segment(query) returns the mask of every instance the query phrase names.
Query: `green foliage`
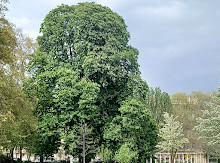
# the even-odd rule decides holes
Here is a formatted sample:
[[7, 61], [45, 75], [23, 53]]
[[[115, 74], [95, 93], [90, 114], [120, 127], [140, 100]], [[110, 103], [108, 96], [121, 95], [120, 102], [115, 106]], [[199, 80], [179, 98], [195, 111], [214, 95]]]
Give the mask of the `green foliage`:
[[[63, 68], [59, 67], [55, 67], [53, 68], [48, 64], [49, 70], [42, 74], [38, 75], [38, 83], [30, 86], [35, 89], [32, 93], [39, 98], [37, 111], [40, 116], [39, 121], [40, 125], [39, 128], [43, 134], [49, 136], [56, 135], [60, 135], [59, 137], [65, 140], [64, 144], [66, 151], [74, 155], [78, 152], [73, 152], [76, 148], [77, 132], [79, 134], [80, 124], [83, 120], [88, 121], [96, 116], [96, 106], [94, 106], [95, 99], [97, 98], [96, 92], [99, 91], [97, 84], [87, 81], [84, 77], [80, 80], [76, 72], [72, 71], [72, 70], [63, 64]], [[57, 151], [55, 149], [51, 151]]]
[[158, 124], [162, 122], [163, 120], [163, 116], [165, 112], [171, 113], [173, 107], [171, 102], [170, 97], [166, 92], [161, 92], [161, 89], [159, 88], [152, 89], [154, 88], [152, 88], [148, 91], [146, 99], [147, 105], [147, 106], [151, 111], [152, 115], [156, 120]]
[[11, 158], [8, 156], [1, 154], [0, 155], [0, 162], [3, 163], [7, 163], [12, 162]]
[[40, 156], [41, 157], [46, 158], [53, 155], [53, 154], [58, 152], [58, 149], [60, 145], [59, 136], [56, 134], [50, 135], [52, 136], [45, 135], [45, 132], [41, 131], [41, 129], [39, 129], [38, 128], [37, 133], [34, 134], [34, 138], [32, 138], [32, 145], [29, 149], [29, 152]]
[[[110, 50], [110, 48], [116, 49], [120, 49], [126, 47], [128, 41], [129, 35], [126, 29], [126, 25], [124, 24], [124, 20], [117, 14], [113, 12], [107, 7], [103, 7], [94, 3], [79, 3], [81, 4], [71, 6], [63, 5], [53, 10], [48, 14], [44, 20], [44, 22], [41, 26], [41, 31], [44, 35], [38, 38], [41, 50], [46, 53], [53, 52], [53, 56], [58, 55], [57, 59], [60, 61], [64, 61], [71, 60], [71, 58], [76, 56], [77, 57], [76, 53], [85, 53], [89, 51], [103, 51], [100, 47]], [[63, 56], [57, 54], [62, 52], [65, 54], [68, 53], [65, 57], [61, 57]], [[78, 56], [80, 60], [83, 56]], [[70, 50], [71, 51], [73, 56], [71, 56]]]
[[132, 100], [125, 101], [119, 109], [121, 115], [114, 118], [111, 124], [107, 126], [105, 131], [104, 138], [108, 140], [110, 145], [112, 142], [113, 148], [114, 150], [118, 150], [124, 143], [128, 143], [131, 144], [131, 149], [132, 151], [137, 153], [137, 156], [138, 160], [147, 159], [145, 158], [150, 157], [155, 149], [155, 145], [157, 144], [157, 137], [158, 131], [156, 123], [152, 117], [151, 118], [150, 110], [149, 110], [145, 108], [143, 103], [135, 99], [130, 99]]
[[7, 97], [7, 100], [3, 104], [7, 106], [7, 110], [6, 117], [3, 116], [4, 112], [3, 113], [2, 111], [3, 115], [1, 115], [1, 124], [0, 131], [1, 135], [0, 137], [1, 143], [0, 143], [4, 148], [9, 149], [10, 149], [21, 146], [22, 147], [27, 146], [29, 145], [25, 142], [32, 136], [32, 132], [36, 129], [36, 123], [35, 119], [32, 114], [32, 112], [34, 108], [34, 104], [28, 99], [24, 93], [19, 90], [21, 88], [12, 87], [14, 91], [10, 90], [11, 94], [13, 91], [13, 96], [9, 97]]
[[3, 17], [1, 17], [0, 20], [0, 58], [1, 62], [0, 65], [2, 70], [3, 66], [3, 65], [12, 63], [15, 60], [13, 52], [14, 51], [16, 46], [17, 46], [16, 38], [15, 34], [16, 35], [12, 24], [9, 22]]
[[136, 153], [129, 148], [127, 144], [123, 144], [116, 153], [115, 156], [115, 160], [120, 163], [132, 163], [130, 162], [134, 161], [135, 157], [136, 157]]
[[106, 147], [104, 147], [106, 148], [102, 147], [103, 161], [103, 162], [107, 163], [112, 161], [113, 159], [113, 154], [111, 150]]
[[[147, 155], [145, 152], [152, 153], [156, 144], [157, 134], [157, 127], [150, 114], [144, 107], [145, 100], [148, 89], [146, 82], [141, 79], [137, 61], [138, 51], [134, 48], [128, 45], [129, 36], [123, 19], [117, 14], [113, 12], [108, 8], [94, 3], [81, 3], [72, 6], [62, 5], [51, 11], [45, 18], [40, 30], [43, 36], [38, 36], [39, 50], [30, 57], [29, 71], [32, 77], [27, 83], [27, 91], [30, 97], [34, 97], [38, 98], [38, 102], [36, 112], [40, 126], [38, 128], [41, 134], [49, 136], [58, 135], [57, 144], [62, 139], [65, 150], [70, 154], [81, 157], [82, 151], [78, 142], [80, 141], [80, 125], [84, 123], [91, 125], [91, 137], [97, 146], [107, 148], [113, 153], [120, 148], [121, 144], [131, 139], [134, 143], [134, 148], [138, 149], [140, 157]], [[116, 126], [115, 131], [107, 134], [108, 126], [112, 127]], [[125, 124], [125, 121], [134, 118], [137, 123]], [[127, 136], [123, 136], [122, 132], [128, 132]], [[117, 124], [118, 119], [124, 122]], [[114, 135], [114, 137], [109, 138], [108, 134]], [[135, 127], [130, 126], [135, 124]], [[117, 135], [118, 131], [121, 134]]]
[[[28, 147], [29, 145], [28, 141], [32, 136], [32, 134], [36, 127], [36, 120], [33, 116], [32, 112], [36, 103], [35, 99], [31, 99], [26, 96], [22, 89], [22, 83], [25, 78], [25, 69], [27, 58], [28, 52], [33, 50], [34, 44], [32, 40], [28, 37], [22, 34], [22, 32], [16, 29], [13, 24], [12, 24], [3, 17], [1, 17], [0, 20], [0, 146], [6, 149], [10, 149]], [[2, 3], [5, 3], [7, 1], [1, 1], [1, 13], [2, 11]]]

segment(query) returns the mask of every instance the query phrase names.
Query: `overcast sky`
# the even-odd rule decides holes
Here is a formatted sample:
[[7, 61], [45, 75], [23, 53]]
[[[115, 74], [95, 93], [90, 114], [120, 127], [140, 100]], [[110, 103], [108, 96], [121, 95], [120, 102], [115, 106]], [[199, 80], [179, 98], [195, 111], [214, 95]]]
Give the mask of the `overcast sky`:
[[[142, 77], [147, 82], [150, 87], [160, 87], [163, 91], [167, 92], [171, 95], [178, 92], [183, 92], [188, 93], [199, 90], [205, 92], [217, 91], [220, 83], [220, 8], [220, 0], [214, 0], [210, 1], [206, 0], [95, 0], [96, 3], [109, 7], [123, 17], [130, 33], [131, 37], [129, 43], [140, 51], [139, 57], [139, 61]], [[9, 9], [7, 16], [17, 27], [22, 28], [25, 33], [34, 38], [38, 36], [40, 25], [47, 13], [58, 5], [63, 4], [73, 5], [85, 1], [75, 0], [10, 0]]]

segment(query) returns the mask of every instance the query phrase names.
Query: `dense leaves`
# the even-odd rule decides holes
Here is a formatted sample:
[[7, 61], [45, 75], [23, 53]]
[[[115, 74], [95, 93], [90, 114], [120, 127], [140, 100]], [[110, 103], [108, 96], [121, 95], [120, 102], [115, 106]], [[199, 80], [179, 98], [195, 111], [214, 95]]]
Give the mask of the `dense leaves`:
[[9, 22], [3, 17], [1, 17], [0, 20], [0, 55], [1, 65], [4, 64], [13, 62], [15, 58], [14, 57], [13, 51], [14, 51], [17, 44], [16, 38], [15, 34], [16, 35], [12, 24]]
[[[144, 107], [143, 103], [135, 99], [131, 99], [131, 100], [123, 102], [122, 106], [119, 108], [120, 114], [121, 112], [120, 116], [116, 116], [110, 124], [106, 126], [104, 137], [107, 141], [110, 146], [110, 149], [119, 150], [118, 152], [123, 149], [125, 144], [127, 144], [129, 149], [129, 151], [133, 152], [137, 157], [139, 162], [142, 160], [144, 161], [147, 157], [150, 157], [155, 149], [155, 147], [157, 143], [157, 136], [158, 132], [157, 127], [155, 120], [152, 119], [150, 111]], [[118, 154], [116, 154], [117, 156], [115, 157], [119, 158]]]
[[150, 88], [150, 90], [148, 91], [146, 99], [147, 105], [150, 109], [154, 118], [155, 118], [158, 124], [162, 122], [164, 117], [163, 116], [165, 112], [171, 113], [173, 107], [171, 102], [170, 97], [166, 92], [161, 92], [161, 89], [159, 88], [154, 88], [156, 89]]
[[125, 145], [122, 145], [118, 151], [117, 151], [115, 155], [115, 159], [117, 162], [124, 163], [130, 163], [135, 160], [136, 154], [135, 152], [131, 151], [127, 144], [123, 144]]
[[24, 148], [28, 148], [30, 145], [28, 140], [31, 138], [36, 127], [36, 120], [32, 113], [34, 109], [36, 104], [36, 100], [28, 98], [26, 94], [23, 91], [22, 84], [26, 77], [25, 75], [25, 71], [27, 60], [27, 55], [30, 51], [34, 51], [35, 45], [31, 39], [27, 36], [23, 34], [20, 30], [16, 29], [14, 25], [5, 19], [3, 12], [6, 8], [3, 4], [7, 1], [1, 1], [0, 8], [1, 15], [0, 22], [0, 146], [4, 149], [10, 150], [12, 153], [14, 148], [19, 148], [20, 150]]
[[[63, 144], [67, 152], [73, 155], [77, 155], [82, 156], [82, 150], [79, 150], [77, 143], [80, 139], [80, 125], [85, 123], [91, 125], [91, 135], [93, 140], [99, 148], [109, 149], [113, 154], [120, 146], [115, 147], [112, 145], [119, 141], [122, 143], [126, 141], [121, 139], [116, 140], [106, 141], [104, 135], [107, 126], [114, 125], [115, 119], [120, 118], [124, 121], [128, 118], [136, 117], [143, 112], [143, 118], [136, 119], [138, 124], [135, 129], [128, 129], [134, 124], [123, 124], [126, 129], [135, 140], [135, 148], [140, 150], [138, 154], [142, 157], [147, 148], [149, 153], [153, 152], [157, 136], [157, 131], [155, 123], [152, 119], [150, 112], [144, 105], [148, 86], [140, 77], [139, 66], [137, 62], [138, 51], [134, 48], [128, 45], [129, 36], [123, 19], [117, 14], [113, 12], [108, 8], [94, 3], [82, 3], [72, 6], [62, 5], [51, 11], [45, 18], [40, 30], [43, 35], [38, 37], [39, 49], [30, 59], [30, 64], [29, 69], [32, 77], [27, 84], [30, 96], [39, 98], [36, 112], [40, 123], [46, 124], [38, 129], [43, 129], [45, 135], [49, 135], [54, 132], [59, 135], [60, 139], [64, 140]], [[130, 106], [129, 99], [137, 99], [131, 108], [133, 108], [128, 114], [132, 117], [127, 117], [126, 108], [129, 110]], [[42, 118], [49, 115], [53, 120], [52, 127], [49, 118]], [[129, 138], [122, 135], [124, 140]], [[138, 137], [137, 131], [141, 132]], [[141, 143], [143, 141], [149, 144]], [[145, 145], [138, 147], [141, 144]]]

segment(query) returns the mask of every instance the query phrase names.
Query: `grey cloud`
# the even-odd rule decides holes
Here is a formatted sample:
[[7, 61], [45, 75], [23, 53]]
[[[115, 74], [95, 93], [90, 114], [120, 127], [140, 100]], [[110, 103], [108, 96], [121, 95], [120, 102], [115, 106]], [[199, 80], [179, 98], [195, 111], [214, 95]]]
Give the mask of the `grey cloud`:
[[[139, 60], [142, 76], [152, 87], [160, 86], [162, 90], [166, 91], [170, 94], [178, 92], [184, 92], [189, 93], [192, 91], [200, 90], [206, 92], [216, 90], [219, 84], [220, 74], [219, 75], [220, 67], [220, 20], [220, 0], [214, 0], [210, 1], [204, 0], [136, 0], [110, 0], [106, 1], [102, 0], [96, 0], [96, 2], [109, 7], [124, 18], [131, 36], [129, 43], [140, 51]], [[35, 0], [31, 1], [25, 0], [11, 0], [11, 5], [10, 18], [16, 19], [27, 18], [30, 22], [21, 27], [26, 31], [38, 32], [40, 24], [47, 13], [52, 9], [61, 3], [74, 4], [84, 1], [60, 0], [52, 0], [48, 1], [40, 0]]]

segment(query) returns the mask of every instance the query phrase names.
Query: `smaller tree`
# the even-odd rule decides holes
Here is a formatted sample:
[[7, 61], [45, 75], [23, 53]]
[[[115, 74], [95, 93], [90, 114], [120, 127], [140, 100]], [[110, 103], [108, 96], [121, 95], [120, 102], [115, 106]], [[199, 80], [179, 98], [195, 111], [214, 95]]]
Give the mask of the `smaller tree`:
[[80, 126], [78, 138], [79, 141], [77, 143], [78, 147], [81, 148], [82, 151], [83, 163], [86, 163], [86, 156], [91, 153], [95, 153], [95, 151], [93, 150], [95, 146], [95, 141], [94, 143], [92, 136], [91, 138], [92, 129], [90, 128], [89, 127], [86, 123], [82, 123]]
[[174, 115], [168, 115], [170, 114], [166, 113], [164, 115], [164, 122], [165, 122], [163, 126], [159, 131], [159, 136], [160, 136], [162, 140], [158, 143], [157, 147], [161, 150], [170, 152], [171, 156], [171, 163], [174, 163], [174, 160], [177, 150], [183, 147], [184, 144], [188, 142], [188, 139], [184, 138], [183, 137], [183, 133], [182, 124], [176, 120], [177, 117], [172, 116]]
[[114, 161], [113, 156], [114, 158], [112, 150], [106, 147], [104, 147], [104, 144], [101, 149], [101, 152], [103, 156], [103, 159], [102, 159], [104, 163], [107, 163], [112, 162], [113, 159]]
[[127, 145], [126, 143], [122, 145], [116, 153], [115, 156], [115, 160], [120, 163], [129, 163], [133, 161], [131, 160], [134, 160], [136, 156], [136, 153], [129, 148], [128, 143]]
[[211, 108], [208, 110], [204, 110], [203, 113], [202, 117], [200, 117], [196, 119], [198, 124], [199, 125], [195, 126], [195, 129], [199, 131], [203, 134], [202, 138], [204, 138], [209, 142], [207, 143], [209, 147], [214, 147], [215, 151], [214, 150], [215, 154], [219, 155], [220, 153], [220, 100], [216, 98], [215, 102], [211, 102], [207, 103], [207, 108]]

